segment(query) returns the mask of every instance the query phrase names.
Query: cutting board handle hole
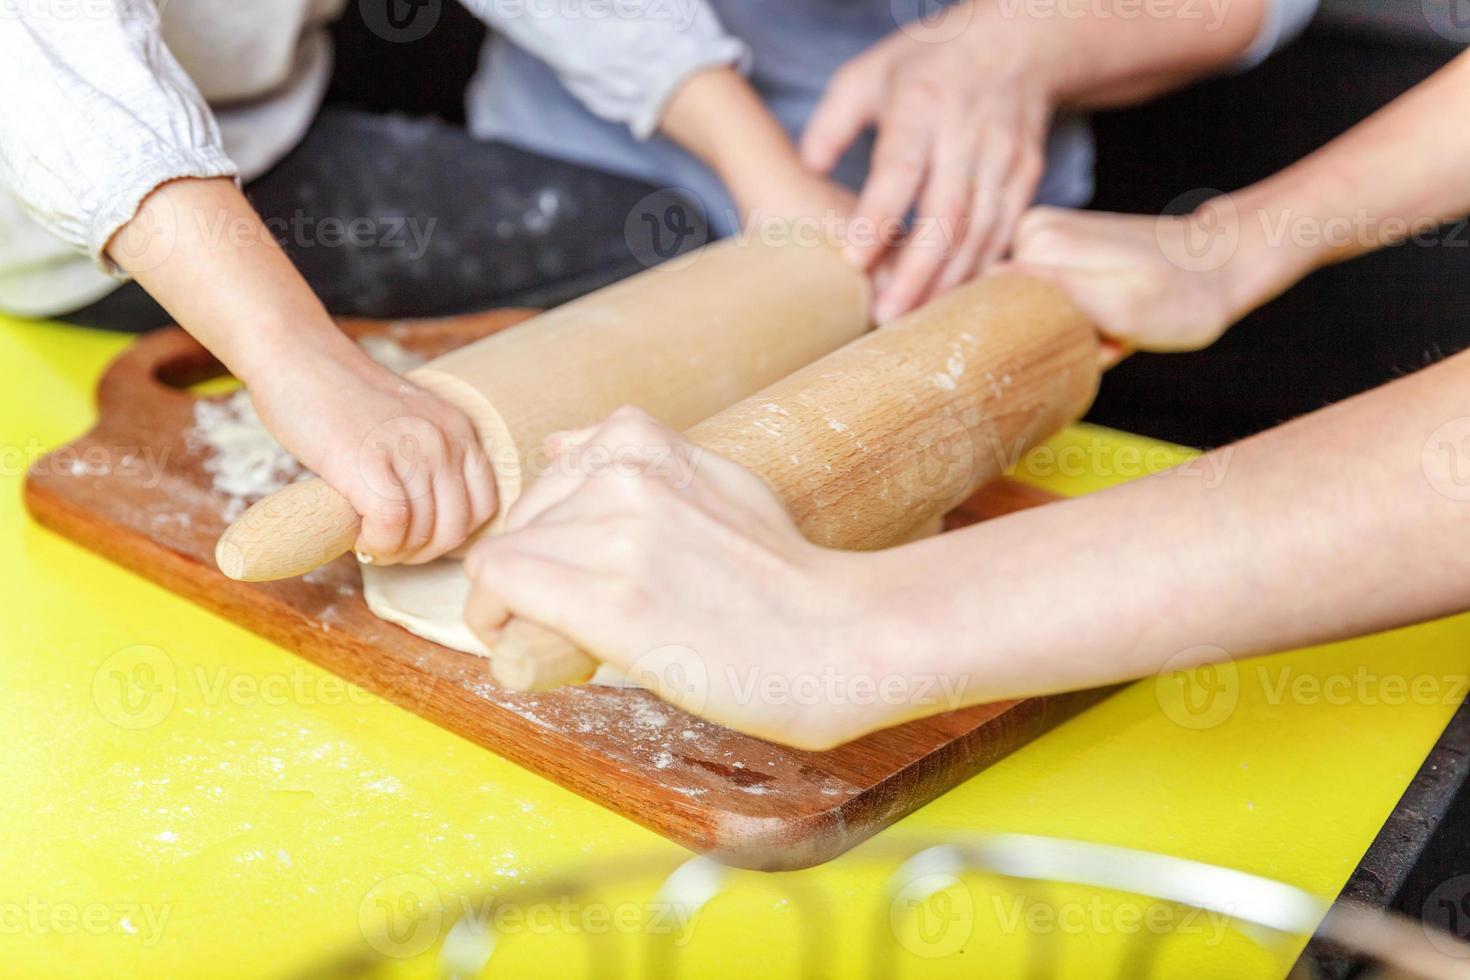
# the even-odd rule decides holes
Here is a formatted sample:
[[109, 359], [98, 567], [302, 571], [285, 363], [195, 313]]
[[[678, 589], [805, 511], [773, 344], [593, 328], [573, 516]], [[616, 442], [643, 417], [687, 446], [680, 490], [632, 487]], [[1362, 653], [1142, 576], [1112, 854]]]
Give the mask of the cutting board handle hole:
[[156, 381], [166, 387], [192, 394], [197, 397], [205, 397], [229, 391], [239, 387], [239, 382], [225, 370], [222, 364], [207, 355], [198, 356], [193, 352], [184, 352], [182, 356], [159, 362], [155, 366], [153, 374]]

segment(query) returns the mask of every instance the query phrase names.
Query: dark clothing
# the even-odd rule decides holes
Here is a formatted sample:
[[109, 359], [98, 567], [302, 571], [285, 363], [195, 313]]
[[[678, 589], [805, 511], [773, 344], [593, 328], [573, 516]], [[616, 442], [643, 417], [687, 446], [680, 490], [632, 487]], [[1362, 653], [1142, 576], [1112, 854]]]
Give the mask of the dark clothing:
[[[270, 171], [246, 187], [247, 195], [317, 295], [333, 315], [387, 318], [439, 316], [497, 307], [554, 305], [640, 270], [639, 211], [668, 197], [648, 184], [529, 153], [502, 143], [472, 140], [462, 129], [440, 122], [329, 106], [320, 114], [302, 143]], [[58, 319], [103, 329], [142, 331], [172, 322], [167, 313], [136, 283], [128, 283], [104, 298]]]

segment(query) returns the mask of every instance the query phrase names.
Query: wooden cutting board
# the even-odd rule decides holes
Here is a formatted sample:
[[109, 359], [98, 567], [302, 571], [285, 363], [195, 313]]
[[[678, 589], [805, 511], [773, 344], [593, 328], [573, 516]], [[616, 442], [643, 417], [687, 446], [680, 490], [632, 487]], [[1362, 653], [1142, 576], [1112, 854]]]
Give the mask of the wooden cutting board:
[[[1099, 691], [978, 706], [906, 724], [818, 754], [760, 741], [694, 718], [639, 690], [585, 686], [529, 695], [505, 692], [491, 681], [488, 661], [440, 647], [374, 617], [363, 602], [356, 564], [345, 557], [303, 579], [261, 584], [233, 582], [214, 569], [212, 555], [227, 503], [203, 468], [210, 449], [189, 438], [196, 396], [187, 386], [223, 373], [222, 366], [181, 330], [169, 327], [143, 337], [109, 367], [98, 386], [99, 421], [89, 433], [37, 462], [26, 479], [25, 502], [38, 522], [307, 658], [320, 666], [690, 848], [745, 868], [794, 869], [830, 860], [1108, 693]], [[389, 336], [410, 350], [431, 357], [524, 319], [531, 311], [505, 310], [443, 320], [392, 323], [339, 321], [350, 334]], [[1038, 490], [1002, 480], [976, 495], [948, 518], [952, 528], [1056, 499]]]

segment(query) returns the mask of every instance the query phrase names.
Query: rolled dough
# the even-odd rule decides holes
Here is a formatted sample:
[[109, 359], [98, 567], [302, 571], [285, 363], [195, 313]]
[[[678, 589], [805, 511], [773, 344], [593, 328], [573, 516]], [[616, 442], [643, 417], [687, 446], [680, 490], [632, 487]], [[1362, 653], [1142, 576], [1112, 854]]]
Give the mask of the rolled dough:
[[[443, 558], [421, 565], [400, 565], [384, 566], [359, 562], [364, 596], [370, 610], [380, 618], [400, 626], [421, 637], [458, 651], [484, 657], [490, 657], [490, 651], [465, 623], [463, 613], [470, 589], [468, 577], [460, 559]], [[624, 676], [603, 664], [592, 682], [613, 685], [630, 684]], [[920, 526], [907, 540], [916, 540], [939, 532], [942, 522], [937, 519]]]
[[[458, 651], [488, 658], [491, 652], [464, 623], [463, 612], [469, 592], [469, 581], [460, 559], [442, 558], [416, 567], [405, 565], [384, 566], [360, 563], [364, 597], [370, 610], [380, 618], [398, 625], [423, 638]], [[640, 687], [611, 666], [602, 663], [590, 683], [615, 687]]]
[[458, 651], [488, 658], [490, 651], [464, 623], [463, 612], [469, 593], [469, 582], [460, 559], [442, 558], [432, 562], [417, 566], [401, 565], [384, 566], [360, 563], [364, 596], [370, 610], [380, 618], [399, 625], [417, 635]]

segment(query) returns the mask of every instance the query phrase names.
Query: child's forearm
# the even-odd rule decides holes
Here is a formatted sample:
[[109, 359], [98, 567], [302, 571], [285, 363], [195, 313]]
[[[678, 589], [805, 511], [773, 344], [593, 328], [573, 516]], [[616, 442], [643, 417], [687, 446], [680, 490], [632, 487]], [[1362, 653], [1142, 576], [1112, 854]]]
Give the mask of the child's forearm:
[[697, 72], [678, 88], [665, 108], [660, 127], [662, 133], [707, 163], [723, 181], [737, 202], [746, 207], [758, 205], [763, 188], [777, 175], [803, 169], [791, 139], [745, 79], [734, 68], [724, 67]]
[[162, 185], [147, 198], [133, 220], [121, 229], [108, 246], [109, 257], [131, 275], [185, 328], [247, 385], [283, 364], [297, 364], [328, 356], [352, 361], [362, 356], [331, 321], [325, 310], [231, 179], [181, 179]]
[[1243, 657], [1356, 636], [1450, 614], [1470, 607], [1470, 483], [1465, 448], [1470, 428], [1470, 354], [1461, 356], [1205, 457], [1182, 472], [1164, 473], [1105, 492], [1008, 517], [865, 559], [892, 594], [890, 609], [905, 617], [914, 642], [894, 671], [912, 671], [920, 662], [962, 679], [969, 702], [1106, 684], [1153, 673], [1187, 650], [1186, 658]]
[[283, 446], [344, 496], [363, 519], [356, 549], [382, 562], [431, 560], [454, 548], [495, 511], [495, 493], [478, 439], [466, 416], [375, 363], [336, 327], [324, 308], [231, 180], [182, 179], [159, 186], [108, 245], [108, 256], [127, 271], [246, 386], [263, 421]]

